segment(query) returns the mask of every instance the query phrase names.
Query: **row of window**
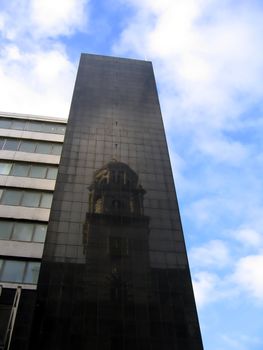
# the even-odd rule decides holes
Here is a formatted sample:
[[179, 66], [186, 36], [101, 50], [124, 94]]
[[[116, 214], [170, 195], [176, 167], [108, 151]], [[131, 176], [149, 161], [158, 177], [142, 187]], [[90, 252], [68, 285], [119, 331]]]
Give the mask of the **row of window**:
[[40, 262], [36, 261], [28, 261], [12, 260], [8, 260], [0, 259], [0, 281], [7, 282], [20, 283], [33, 284], [37, 284], [40, 266]]
[[15, 163], [0, 161], [0, 175], [7, 175], [18, 176], [27, 177], [56, 180], [57, 175], [57, 171], [58, 171], [57, 167], [36, 164], [24, 163], [18, 163], [20, 162]]
[[0, 128], [12, 129], [38, 132], [49, 133], [60, 134], [64, 134], [65, 132], [66, 126], [62, 124], [56, 123], [52, 123], [36, 121], [23, 120], [7, 118], [0, 118]]
[[12, 138], [2, 138], [1, 136], [0, 141], [0, 150], [8, 150], [25, 152], [34, 153], [49, 154], [60, 155], [61, 153], [62, 145], [58, 143], [46, 142], [41, 141], [23, 140]]
[[10, 240], [19, 241], [34, 242], [43, 243], [45, 240], [47, 228], [47, 224], [43, 224], [19, 221], [0, 220], [0, 240]]
[[36, 207], [45, 208], [50, 208], [51, 206], [53, 196], [51, 193], [45, 192], [25, 190], [7, 189], [0, 189], [0, 204], [5, 205], [18, 206], [33, 207], [38, 208]]

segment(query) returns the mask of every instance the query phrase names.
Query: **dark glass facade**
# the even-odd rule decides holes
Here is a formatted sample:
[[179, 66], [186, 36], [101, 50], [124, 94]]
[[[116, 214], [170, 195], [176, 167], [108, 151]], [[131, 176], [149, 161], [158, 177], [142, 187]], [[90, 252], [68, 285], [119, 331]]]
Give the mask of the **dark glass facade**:
[[202, 345], [179, 213], [152, 66], [151, 62], [83, 54], [80, 61], [58, 174], [38, 285], [38, 292], [31, 339], [31, 349], [48, 350], [86, 349], [99, 350], [173, 350], [202, 350]]

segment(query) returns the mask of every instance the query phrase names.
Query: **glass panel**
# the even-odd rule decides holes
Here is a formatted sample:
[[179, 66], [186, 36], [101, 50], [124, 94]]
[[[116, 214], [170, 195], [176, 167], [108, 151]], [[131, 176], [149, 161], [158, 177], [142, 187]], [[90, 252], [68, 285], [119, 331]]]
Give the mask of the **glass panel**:
[[12, 237], [13, 240], [30, 241], [32, 240], [32, 236], [34, 225], [29, 223], [17, 223], [19, 222], [15, 223], [14, 230]]
[[13, 226], [13, 223], [9, 221], [0, 221], [0, 239], [5, 240], [5, 239], [8, 240], [10, 238]]
[[52, 152], [52, 154], [59, 155], [61, 154], [62, 146], [60, 145], [53, 145]]
[[47, 177], [47, 179], [51, 179], [55, 180], [57, 176], [58, 169], [54, 167], [50, 168], [52, 167], [48, 168]]
[[43, 193], [42, 196], [41, 200], [40, 207], [45, 208], [50, 208], [51, 206], [53, 195], [48, 193]]
[[23, 121], [15, 120], [14, 122], [13, 120], [12, 127], [10, 128], [14, 129], [23, 130], [25, 126], [25, 121]]
[[65, 132], [65, 126], [60, 124], [55, 123], [49, 124], [45, 123], [47, 124], [44, 124], [44, 126], [45, 132], [61, 134], [64, 134]]
[[10, 128], [11, 124], [11, 121], [13, 120], [4, 119], [0, 118], [0, 128]]
[[28, 262], [27, 265], [25, 276], [23, 282], [25, 283], [29, 283], [36, 284], [38, 280], [39, 271], [40, 267], [40, 263], [38, 262]]
[[21, 204], [22, 206], [33, 207], [37, 207], [39, 206], [40, 196], [41, 198], [41, 193], [37, 192], [24, 192]]
[[4, 138], [0, 138], [0, 149], [2, 149], [4, 144], [5, 140]]
[[35, 230], [33, 240], [35, 242], [44, 242], [45, 240], [47, 228], [47, 225], [41, 225], [37, 224], [36, 226], [35, 224]]
[[3, 193], [3, 189], [0, 189], [0, 200], [1, 198]]
[[17, 164], [14, 164], [12, 169], [11, 174], [15, 176], [24, 176], [24, 177], [28, 176], [29, 166], [29, 165], [20, 164], [16, 163]]
[[0, 259], [0, 274], [3, 266], [3, 261], [4, 263], [3, 259]]
[[61, 134], [65, 134], [66, 126], [59, 125], [57, 128], [57, 133]]
[[0, 174], [3, 175], [8, 175], [10, 171], [12, 164], [13, 163], [4, 162], [0, 162]]
[[21, 199], [22, 193], [21, 191], [11, 190], [4, 190], [3, 193], [1, 200], [1, 203], [7, 205], [19, 205]]
[[19, 149], [20, 151], [33, 153], [35, 150], [36, 146], [36, 142], [26, 141], [21, 141], [21, 143]]
[[40, 178], [44, 178], [46, 177], [47, 167], [38, 165], [32, 165], [30, 171], [30, 177]]
[[7, 139], [4, 145], [3, 149], [8, 150], [12, 150], [16, 151], [18, 148], [20, 141], [15, 139], [14, 140], [12, 139]]
[[1, 280], [3, 281], [16, 282], [22, 282], [25, 266], [25, 262], [21, 261], [10, 260], [6, 260], [4, 264], [3, 269], [1, 276]]
[[52, 122], [52, 124], [50, 123], [44, 123], [42, 126], [42, 131], [48, 133], [54, 133], [55, 127]]
[[42, 123], [30, 121], [31, 122], [28, 122], [26, 126], [26, 130], [40, 132], [41, 130]]
[[36, 153], [49, 154], [51, 154], [52, 148], [52, 144], [48, 143], [38, 143], [36, 151]]

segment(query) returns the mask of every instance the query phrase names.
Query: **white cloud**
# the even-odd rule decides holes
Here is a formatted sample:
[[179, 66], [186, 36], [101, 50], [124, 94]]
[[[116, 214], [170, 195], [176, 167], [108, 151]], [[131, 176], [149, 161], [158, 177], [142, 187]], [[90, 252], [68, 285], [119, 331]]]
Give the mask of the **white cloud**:
[[263, 257], [262, 253], [257, 255], [252, 255], [241, 258], [237, 263], [235, 272], [233, 276], [233, 280], [243, 289], [249, 293], [253, 297], [263, 302]]
[[68, 35], [72, 34], [77, 30], [85, 30], [87, 23], [87, 4], [89, 0], [59, 0], [55, 1], [49, 0], [16, 0], [7, 3], [2, 8], [0, 15], [0, 29], [3, 36], [9, 40], [22, 40], [28, 43], [30, 42], [30, 38], [36, 38], [56, 37], [60, 35]]
[[43, 36], [44, 35], [56, 36], [61, 34], [65, 35], [72, 34], [73, 31], [83, 29], [86, 21], [86, 14], [84, 10], [87, 2], [87, 0], [59, 0], [55, 1], [51, 0], [31, 0], [30, 5], [30, 11], [32, 23], [35, 27], [36, 34]]
[[229, 250], [227, 246], [223, 241], [217, 240], [213, 240], [199, 247], [192, 248], [189, 253], [191, 264], [193, 268], [200, 267], [204, 267], [223, 268], [227, 266], [230, 262], [230, 257]]
[[203, 271], [199, 271], [193, 275], [192, 279], [195, 298], [197, 305], [199, 309], [203, 308], [209, 304], [228, 298], [232, 298], [233, 296], [237, 296], [239, 292], [235, 285], [233, 284], [228, 275], [222, 277], [215, 273], [211, 272]]
[[44, 52], [42, 50], [31, 52], [21, 52], [15, 45], [7, 46], [3, 54], [0, 58], [0, 75], [1, 83], [0, 87], [1, 101], [1, 110], [4, 111], [25, 113], [49, 115], [66, 117], [68, 115], [69, 107], [75, 76], [75, 67], [69, 60], [63, 50], [57, 47], [52, 50]]
[[15, 112], [67, 117], [76, 73], [77, 63], [71, 61], [60, 38], [61, 35], [65, 36], [73, 34], [77, 31], [86, 29], [88, 19], [87, 6], [89, 0], [65, 0], [61, 1], [41, 0], [14, 0], [3, 5], [0, 14], [0, 28], [2, 39], [2, 43], [0, 47], [0, 75], [1, 83], [0, 90], [1, 98], [0, 111]]
[[263, 235], [257, 231], [253, 229], [249, 228], [241, 228], [235, 231], [231, 232], [230, 231], [230, 235], [234, 237], [234, 238], [242, 243], [242, 245], [250, 247], [253, 247], [257, 249], [261, 249], [263, 245]]
[[220, 134], [219, 136], [214, 134], [206, 135], [202, 132], [198, 133], [197, 140], [198, 149], [205, 155], [211, 156], [213, 158], [217, 160], [217, 162], [222, 163], [229, 164], [233, 166], [237, 166], [241, 164], [248, 158], [249, 154], [249, 150], [247, 146], [241, 144], [240, 142], [228, 140], [224, 139]]
[[206, 272], [200, 272], [193, 277], [193, 285], [195, 297], [196, 302], [199, 308], [212, 301], [215, 296], [216, 285], [217, 285], [219, 280], [217, 276], [214, 274]]
[[[165, 105], [169, 103], [170, 111], [164, 106], [165, 112], [164, 116], [172, 126], [180, 128], [180, 132], [190, 129], [194, 136], [197, 130], [203, 129], [202, 142], [198, 147], [200, 139], [196, 136], [195, 145], [201, 152], [208, 153], [211, 157], [228, 163], [234, 160], [237, 165], [246, 159], [247, 153], [245, 147], [236, 141], [230, 140], [224, 135], [224, 131], [235, 127], [242, 113], [246, 112], [257, 99], [263, 97], [262, 81], [263, 73], [263, 47], [260, 36], [263, 31], [262, 13], [253, 2], [249, 7], [243, 0], [232, 8], [230, 3], [211, 0], [170, 0], [153, 2], [148, 0], [129, 0], [138, 11], [122, 33], [119, 43], [115, 45], [115, 53], [135, 53], [142, 58], [146, 57], [153, 60], [158, 81], [161, 87], [161, 93], [165, 94]], [[212, 149], [209, 153], [206, 144], [211, 144]]]

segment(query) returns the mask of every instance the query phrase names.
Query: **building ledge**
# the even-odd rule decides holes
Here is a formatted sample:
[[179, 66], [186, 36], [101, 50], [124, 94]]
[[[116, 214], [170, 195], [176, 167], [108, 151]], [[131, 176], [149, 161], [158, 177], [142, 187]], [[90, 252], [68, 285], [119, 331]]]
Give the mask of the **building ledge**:
[[64, 140], [64, 135], [60, 134], [46, 133], [39, 132], [27, 131], [11, 129], [0, 128], [0, 136], [3, 137], [9, 137], [23, 139], [39, 140], [44, 141], [53, 142], [57, 142], [62, 143]]
[[43, 254], [44, 243], [29, 242], [21, 241], [4, 240], [0, 240], [0, 254], [1, 256], [5, 256], [33, 258], [41, 259]]
[[55, 187], [55, 180], [43, 179], [26, 177], [22, 177], [6, 175], [0, 175], [0, 186], [11, 187], [22, 188], [31, 189], [44, 190], [53, 191]]
[[32, 208], [20, 206], [16, 206], [0, 205], [0, 212], [1, 218], [22, 219], [41, 221], [46, 221], [46, 223], [49, 219], [50, 211], [50, 209], [38, 208]]
[[16, 151], [0, 150], [0, 159], [4, 160], [8, 160], [21, 161], [34, 163], [55, 164], [59, 164], [60, 160], [60, 155], [53, 155], [34, 153]]

